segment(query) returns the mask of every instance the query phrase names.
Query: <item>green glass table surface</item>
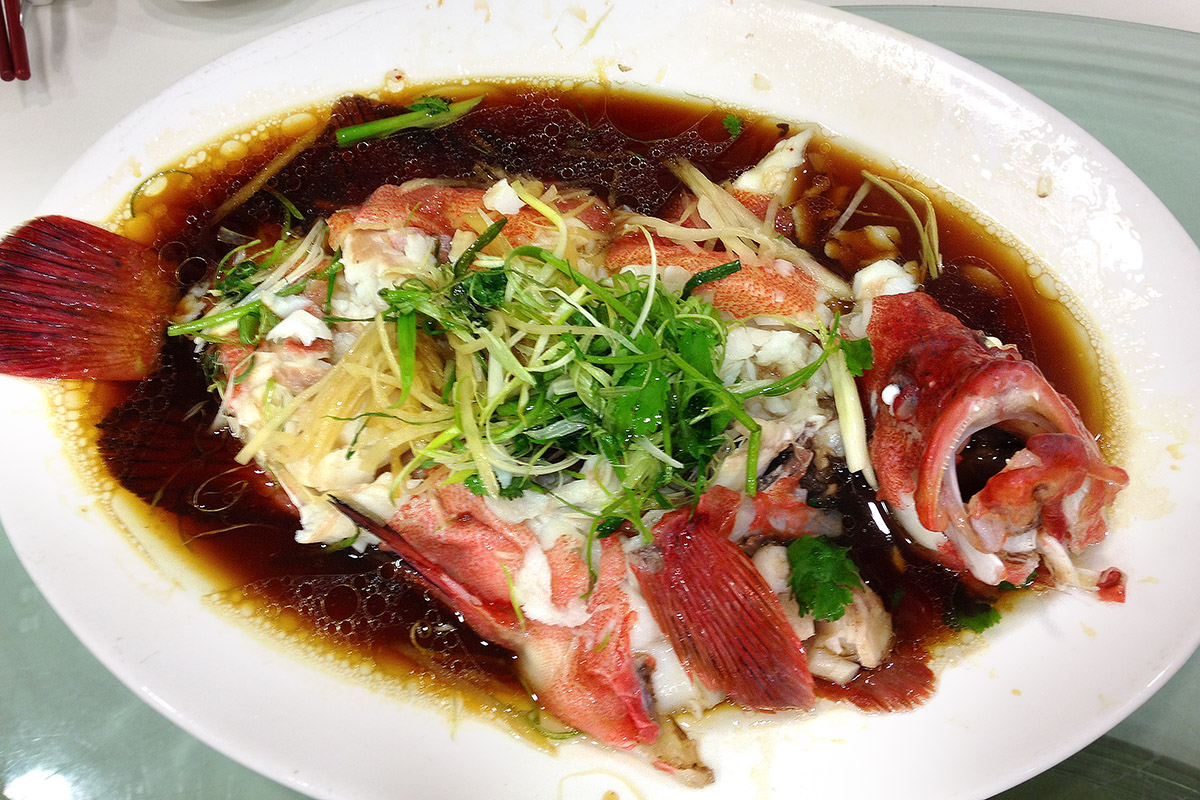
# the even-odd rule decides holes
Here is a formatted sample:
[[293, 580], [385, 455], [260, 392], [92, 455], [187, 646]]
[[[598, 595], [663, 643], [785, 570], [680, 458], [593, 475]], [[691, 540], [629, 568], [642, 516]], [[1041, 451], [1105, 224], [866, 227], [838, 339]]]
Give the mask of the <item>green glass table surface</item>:
[[[236, 799], [297, 800], [304, 796], [271, 781], [215, 751], [166, 720], [110, 675], [66, 629], [25, 574], [6, 537], [0, 537], [0, 780], [0, 790], [8, 800]], [[1170, 29], [1050, 14], [982, 9], [900, 6], [856, 6], [847, 10], [927, 39], [1005, 76], [1072, 118], [1122, 159], [1163, 200], [1195, 241], [1200, 239], [1200, 35]], [[1200, 657], [1194, 655], [1164, 688], [1105, 737], [1048, 772], [1000, 795], [1003, 800], [1030, 798], [1200, 798]], [[236, 14], [243, 5], [231, 4], [228, 12]]]

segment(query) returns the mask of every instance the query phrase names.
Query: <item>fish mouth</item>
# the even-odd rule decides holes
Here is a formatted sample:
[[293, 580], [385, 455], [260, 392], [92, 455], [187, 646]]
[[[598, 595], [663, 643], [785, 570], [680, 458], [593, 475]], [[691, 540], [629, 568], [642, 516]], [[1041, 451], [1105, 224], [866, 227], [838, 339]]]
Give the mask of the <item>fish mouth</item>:
[[921, 464], [914, 498], [919, 519], [930, 530], [952, 530], [975, 550], [985, 553], [1001, 553], [1011, 536], [997, 527], [979, 524], [968, 509], [971, 497], [964, 498], [957, 466], [958, 458], [973, 436], [988, 429], [997, 429], [1024, 443], [1041, 434], [1067, 434], [1082, 439], [1084, 449], [1099, 456], [1095, 442], [1081, 424], [1075, 411], [1028, 361], [1006, 361], [987, 364], [964, 383], [954, 402], [947, 407], [933, 430]]

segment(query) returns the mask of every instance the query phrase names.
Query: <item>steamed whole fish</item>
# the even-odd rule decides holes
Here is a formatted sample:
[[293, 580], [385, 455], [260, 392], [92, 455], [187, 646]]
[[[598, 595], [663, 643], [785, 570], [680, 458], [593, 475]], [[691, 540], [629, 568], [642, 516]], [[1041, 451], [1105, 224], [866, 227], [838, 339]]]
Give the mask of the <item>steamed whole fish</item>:
[[[906, 267], [891, 263], [899, 233], [873, 230], [858, 237], [883, 263], [861, 273], [891, 275], [888, 290], [854, 289], [800, 243], [802, 176], [813, 131], [803, 128], [731, 183], [716, 184], [684, 159], [668, 164], [681, 189], [657, 217], [614, 206], [588, 189], [516, 175], [383, 183], [362, 200], [293, 231], [290, 218], [274, 238], [232, 232], [233, 249], [196, 286], [182, 287], [158, 253], [96, 226], [54, 216], [35, 220], [0, 242], [0, 371], [24, 377], [142, 381], [148, 397], [163, 389], [164, 332], [193, 341], [210, 373], [217, 428], [227, 431], [237, 458], [211, 485], [258, 495], [266, 514], [292, 521], [298, 542], [395, 557], [401, 577], [444, 604], [481, 637], [512, 652], [522, 685], [561, 734], [579, 733], [638, 756], [694, 786], [714, 779], [679, 722], [724, 702], [760, 712], [808, 712], [831, 686], [852, 687], [851, 701], [872, 711], [913, 707], [933, 690], [921, 647], [901, 640], [897, 598], [875, 590], [847, 553], [832, 473], [841, 468], [874, 482], [918, 550], [976, 582], [1023, 586], [1041, 564], [1056, 584], [1098, 588], [1104, 600], [1123, 595], [1119, 571], [1088, 575], [1071, 559], [1108, 532], [1102, 514], [1128, 479], [1106, 462], [1075, 410], [1027, 360], [971, 331], [916, 288]], [[162, 471], [188, 476], [197, 468], [185, 413], [139, 420], [141, 406], [128, 405], [107, 418], [102, 448], [132, 437]], [[954, 460], [973, 432], [993, 425], [1021, 437], [1025, 446], [971, 498], [959, 497]], [[188, 492], [138, 473], [117, 476], [146, 501], [187, 513]]]

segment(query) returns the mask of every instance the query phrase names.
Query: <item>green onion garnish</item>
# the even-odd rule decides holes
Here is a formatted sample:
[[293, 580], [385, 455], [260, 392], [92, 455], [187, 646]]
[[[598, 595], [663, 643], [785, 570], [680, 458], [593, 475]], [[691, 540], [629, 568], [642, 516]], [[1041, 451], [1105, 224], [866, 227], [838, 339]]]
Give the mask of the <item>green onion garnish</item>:
[[447, 104], [443, 102], [439, 105], [421, 101], [433, 100], [437, 98], [424, 98], [409, 106], [410, 111], [404, 114], [338, 129], [335, 133], [338, 147], [346, 148], [367, 140], [385, 138], [404, 130], [420, 128], [436, 128], [448, 125], [463, 117], [483, 100], [483, 95], [469, 99]]

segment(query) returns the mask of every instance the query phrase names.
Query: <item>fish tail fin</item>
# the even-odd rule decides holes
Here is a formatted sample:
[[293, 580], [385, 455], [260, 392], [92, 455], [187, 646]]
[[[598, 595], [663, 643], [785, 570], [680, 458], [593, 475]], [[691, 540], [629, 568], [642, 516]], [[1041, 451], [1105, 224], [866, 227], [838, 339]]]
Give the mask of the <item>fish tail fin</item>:
[[85, 222], [59, 216], [46, 216], [29, 221], [0, 242], [0, 373], [33, 378], [91, 378], [105, 380], [138, 380], [146, 377], [155, 369], [164, 334], [164, 324], [176, 301], [177, 288], [173, 270], [165, 268], [154, 249]]

